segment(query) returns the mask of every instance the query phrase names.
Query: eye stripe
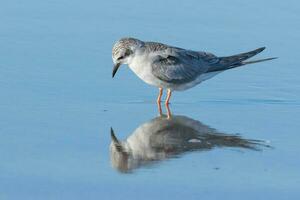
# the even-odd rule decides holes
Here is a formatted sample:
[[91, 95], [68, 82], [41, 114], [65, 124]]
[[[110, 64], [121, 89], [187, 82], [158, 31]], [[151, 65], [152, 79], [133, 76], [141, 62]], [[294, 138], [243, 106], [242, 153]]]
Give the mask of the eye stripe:
[[120, 60], [124, 58], [124, 56], [122, 56], [117, 59], [118, 60]]

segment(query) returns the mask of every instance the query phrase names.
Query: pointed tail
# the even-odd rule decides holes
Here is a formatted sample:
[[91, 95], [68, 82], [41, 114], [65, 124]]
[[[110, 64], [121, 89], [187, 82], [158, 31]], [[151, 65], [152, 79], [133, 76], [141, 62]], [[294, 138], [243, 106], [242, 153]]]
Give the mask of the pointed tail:
[[242, 62], [243, 65], [251, 64], [255, 63], [262, 62], [270, 60], [276, 59], [279, 57], [270, 57], [272, 58], [260, 59], [256, 60], [246, 61]]
[[209, 72], [223, 71], [229, 69], [242, 66], [244, 65], [256, 63], [270, 60], [278, 58], [276, 57], [268, 58], [264, 59], [260, 59], [251, 61], [245, 61], [263, 51], [265, 48], [266, 47], [262, 47], [251, 51], [231, 56], [225, 57], [219, 57], [220, 60], [219, 61], [216, 65], [211, 67], [211, 69], [209, 69]]

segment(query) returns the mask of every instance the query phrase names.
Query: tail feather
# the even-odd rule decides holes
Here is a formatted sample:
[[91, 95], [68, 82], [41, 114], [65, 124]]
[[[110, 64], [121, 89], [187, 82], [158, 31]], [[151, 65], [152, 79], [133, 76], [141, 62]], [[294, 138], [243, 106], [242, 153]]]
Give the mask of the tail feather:
[[263, 51], [265, 48], [266, 47], [262, 47], [251, 51], [231, 56], [225, 57], [219, 57], [219, 61], [216, 65], [211, 67], [208, 72], [222, 71], [233, 68], [241, 66], [248, 64], [251, 64], [266, 61], [274, 59], [277, 57], [271, 58], [262, 59], [250, 61], [245, 61]]
[[277, 57], [273, 57], [269, 58], [255, 60], [247, 61], [242, 62], [243, 65], [256, 63], [261, 62], [267, 61], [279, 58]]
[[220, 57], [220, 61], [219, 64], [222, 65], [226, 66], [230, 66], [241, 63], [241, 62], [250, 58], [256, 55], [261, 52], [266, 48], [264, 47], [262, 47], [255, 50], [248, 52], [235, 55], [226, 57]]

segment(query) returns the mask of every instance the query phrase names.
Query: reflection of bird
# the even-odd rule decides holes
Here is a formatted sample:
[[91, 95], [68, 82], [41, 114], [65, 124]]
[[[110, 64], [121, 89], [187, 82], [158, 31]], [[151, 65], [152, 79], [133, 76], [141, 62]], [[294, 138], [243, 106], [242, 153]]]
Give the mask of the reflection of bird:
[[266, 47], [259, 48], [255, 50], [248, 52], [226, 57], [218, 57], [210, 53], [199, 51], [195, 51], [174, 47], [159, 43], [153, 42], [144, 42], [140, 40], [132, 38], [123, 38], [114, 45], [112, 52], [112, 56], [115, 67], [114, 65], [112, 76], [114, 76], [121, 64], [128, 64], [131, 70], [135, 72], [137, 76], [147, 83], [155, 86], [159, 88], [159, 95], [156, 101], [160, 102], [163, 90], [164, 89], [168, 89], [166, 104], [169, 102], [172, 90], [186, 90], [214, 76], [219, 73], [229, 69], [245, 65], [273, 59], [275, 58], [270, 58], [251, 61], [246, 61], [250, 58], [263, 51]]
[[210, 150], [217, 147], [232, 147], [256, 150], [260, 150], [261, 147], [266, 146], [263, 141], [244, 139], [241, 136], [222, 133], [200, 122], [184, 116], [172, 116], [172, 118], [168, 119], [164, 117], [157, 117], [141, 125], [124, 141], [119, 141], [111, 128], [111, 132], [112, 142], [110, 148], [112, 166], [122, 172], [129, 172], [136, 168], [175, 156], [177, 156], [185, 152], [192, 151], [199, 151]]

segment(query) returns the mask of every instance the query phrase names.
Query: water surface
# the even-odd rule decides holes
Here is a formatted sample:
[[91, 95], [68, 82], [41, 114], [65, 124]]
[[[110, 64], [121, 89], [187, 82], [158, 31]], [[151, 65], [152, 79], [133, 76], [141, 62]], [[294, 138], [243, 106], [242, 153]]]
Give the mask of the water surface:
[[[299, 150], [300, 106], [299, 53], [300, 28], [299, 3], [292, 0], [281, 2], [255, 0], [250, 2], [231, 1], [188, 1], [180, 4], [173, 1], [98, 1], [94, 0], [82, 1], [50, 0], [42, 1], [16, 1], [1, 2], [0, 13], [0, 158], [0, 199], [220, 199], [299, 199], [300, 171]], [[175, 93], [170, 107], [173, 115], [188, 120], [183, 125], [159, 120], [155, 100], [158, 90], [143, 83], [126, 67], [121, 68], [115, 79], [111, 79], [112, 62], [111, 57], [112, 44], [122, 36], [133, 36], [144, 40], [157, 41], [195, 50], [207, 50], [221, 56], [247, 51], [264, 45], [268, 48], [258, 58], [278, 56], [279, 59], [228, 71], [188, 91]], [[138, 154], [131, 170], [118, 170], [112, 159], [110, 130], [112, 126], [118, 141], [127, 141], [137, 129], [154, 119], [165, 125], [169, 123], [166, 134], [160, 130], [158, 137], [167, 138], [164, 143], [154, 137], [154, 150], [148, 160]], [[189, 124], [203, 125], [204, 133]], [[218, 140], [207, 140], [213, 135]], [[135, 149], [144, 150], [143, 146]], [[249, 143], [252, 148], [246, 148]]]

